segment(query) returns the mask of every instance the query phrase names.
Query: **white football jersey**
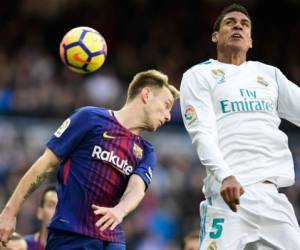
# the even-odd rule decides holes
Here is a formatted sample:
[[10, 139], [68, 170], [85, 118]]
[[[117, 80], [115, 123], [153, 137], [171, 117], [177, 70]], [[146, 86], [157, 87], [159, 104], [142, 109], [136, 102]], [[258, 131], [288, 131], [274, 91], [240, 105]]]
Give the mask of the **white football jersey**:
[[286, 78], [278, 68], [258, 62], [248, 61], [238, 66], [224, 63], [211, 59], [189, 69], [184, 73], [181, 85], [181, 107], [184, 123], [195, 147], [201, 162], [206, 168], [207, 176], [204, 182], [204, 193], [206, 197], [219, 193], [222, 180], [230, 175], [234, 175], [242, 185], [246, 185], [266, 180], [272, 181], [279, 187], [291, 186], [294, 182], [294, 170], [292, 156], [288, 146], [287, 136], [279, 129], [280, 117], [300, 126], [300, 88]]

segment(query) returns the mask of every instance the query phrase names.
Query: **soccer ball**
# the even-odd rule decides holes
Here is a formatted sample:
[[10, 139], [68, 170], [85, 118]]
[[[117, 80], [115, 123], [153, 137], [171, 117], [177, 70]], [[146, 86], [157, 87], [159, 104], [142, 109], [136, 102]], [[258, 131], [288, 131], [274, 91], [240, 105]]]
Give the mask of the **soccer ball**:
[[73, 29], [66, 33], [61, 42], [59, 50], [61, 59], [66, 66], [73, 71], [80, 73], [90, 73], [95, 71], [99, 69], [103, 64], [106, 58], [107, 52], [107, 46], [105, 40], [99, 32], [89, 27], [78, 27]]

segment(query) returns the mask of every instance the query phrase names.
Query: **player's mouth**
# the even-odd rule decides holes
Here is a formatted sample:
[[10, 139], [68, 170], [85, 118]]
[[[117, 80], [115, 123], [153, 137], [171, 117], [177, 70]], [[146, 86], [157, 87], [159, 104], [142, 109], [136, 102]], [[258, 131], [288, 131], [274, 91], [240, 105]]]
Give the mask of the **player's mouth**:
[[233, 33], [230, 37], [230, 38], [235, 40], [239, 40], [243, 39], [243, 36], [241, 34], [237, 33]]

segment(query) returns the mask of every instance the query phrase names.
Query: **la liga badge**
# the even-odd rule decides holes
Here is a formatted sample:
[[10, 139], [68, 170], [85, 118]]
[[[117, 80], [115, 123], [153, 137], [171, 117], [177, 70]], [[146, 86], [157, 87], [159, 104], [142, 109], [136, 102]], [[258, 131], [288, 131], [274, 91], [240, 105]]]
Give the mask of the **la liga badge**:
[[194, 107], [190, 105], [188, 105], [185, 109], [184, 115], [185, 119], [186, 120], [188, 125], [190, 125], [195, 121], [197, 117], [196, 112]]

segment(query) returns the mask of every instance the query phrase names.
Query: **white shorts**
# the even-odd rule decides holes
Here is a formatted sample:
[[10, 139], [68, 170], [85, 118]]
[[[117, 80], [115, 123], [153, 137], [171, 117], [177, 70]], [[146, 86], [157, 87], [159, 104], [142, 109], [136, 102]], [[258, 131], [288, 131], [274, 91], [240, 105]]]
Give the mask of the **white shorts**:
[[201, 225], [200, 230], [200, 250], [266, 250], [300, 250], [300, 230], [292, 205], [284, 194], [279, 193], [275, 185], [270, 183], [258, 183], [244, 187], [245, 191], [241, 198], [237, 213], [231, 211], [220, 195], [211, 197], [200, 204]]

